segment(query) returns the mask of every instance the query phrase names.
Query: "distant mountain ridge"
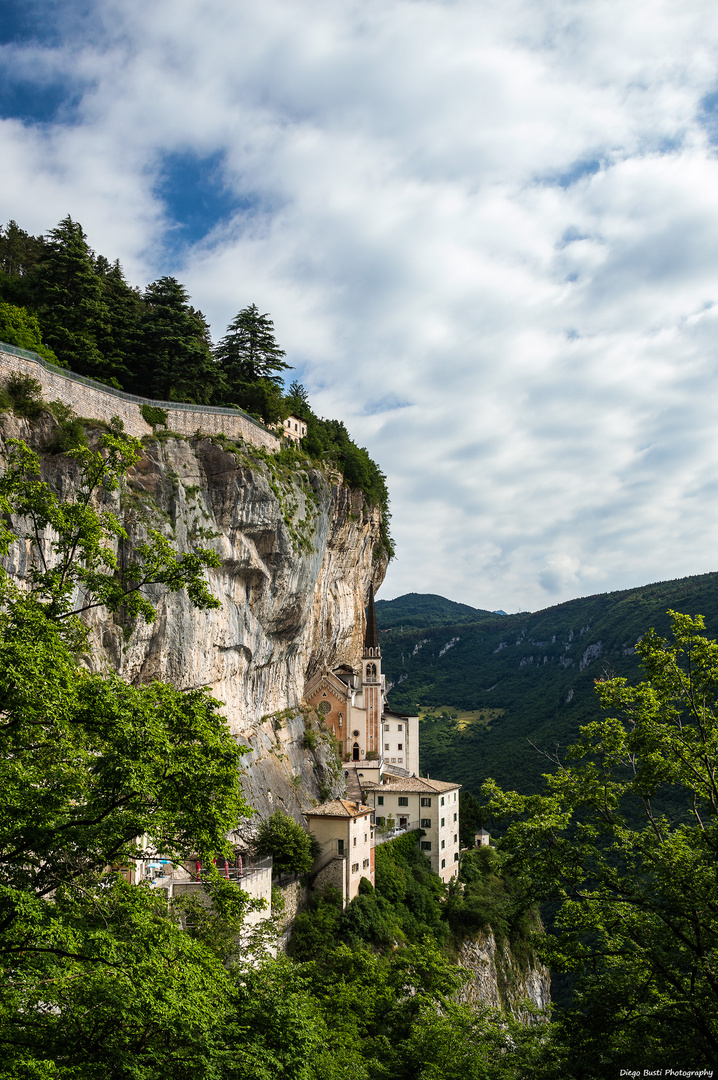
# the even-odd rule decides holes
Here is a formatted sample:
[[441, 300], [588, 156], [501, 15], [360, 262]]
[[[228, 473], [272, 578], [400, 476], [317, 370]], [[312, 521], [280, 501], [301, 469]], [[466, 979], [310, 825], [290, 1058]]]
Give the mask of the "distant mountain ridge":
[[468, 622], [479, 622], [492, 617], [495, 613], [450, 600], [435, 594], [409, 593], [390, 601], [377, 600], [376, 604], [377, 624], [380, 631], [409, 629]]
[[392, 601], [377, 601], [377, 615], [391, 707], [401, 711], [435, 715], [436, 719], [421, 719], [421, 769], [433, 777], [457, 780], [476, 795], [485, 778], [492, 776], [503, 786], [527, 792], [539, 789], [541, 774], [553, 768], [545, 754], [561, 753], [577, 736], [579, 727], [601, 716], [593, 682], [605, 673], [623, 676], [635, 683], [642, 677], [634, 645], [650, 626], [667, 635], [669, 627], [668, 609], [705, 617], [707, 635], [718, 638], [718, 572], [577, 599], [533, 613], [498, 615], [430, 594], [409, 594]]

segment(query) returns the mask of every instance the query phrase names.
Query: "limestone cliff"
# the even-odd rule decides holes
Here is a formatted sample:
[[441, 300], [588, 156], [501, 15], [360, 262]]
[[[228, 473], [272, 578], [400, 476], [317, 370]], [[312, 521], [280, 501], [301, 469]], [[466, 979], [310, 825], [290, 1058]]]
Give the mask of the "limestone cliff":
[[534, 960], [520, 961], [514, 956], [507, 941], [497, 942], [491, 929], [477, 933], [463, 942], [458, 954], [457, 963], [468, 972], [468, 978], [459, 995], [460, 1000], [471, 1005], [482, 1004], [511, 1013], [522, 1022], [530, 1021], [533, 1009], [546, 1014], [550, 1004], [550, 973], [546, 967]]
[[[112, 500], [129, 538], [119, 556], [127, 560], [150, 526], [161, 530], [183, 552], [197, 546], [215, 549], [222, 563], [208, 575], [213, 592], [222, 601], [219, 610], [195, 611], [184, 593], [169, 595], [159, 590], [152, 598], [157, 608], [156, 622], [128, 627], [102, 611], [91, 620], [91, 648], [85, 661], [93, 668], [113, 667], [134, 684], [161, 678], [180, 688], [205, 687], [225, 705], [224, 713], [237, 740], [249, 746], [243, 782], [249, 802], [263, 815], [280, 805], [296, 816], [318, 796], [343, 790], [343, 773], [320, 736], [304, 737], [308, 716], [299, 709], [305, 679], [323, 666], [352, 660], [360, 652], [365, 603], [370, 580], [378, 587], [387, 567], [379, 552], [380, 513], [365, 507], [361, 493], [350, 491], [326, 471], [286, 472], [270, 454], [254, 448], [202, 439], [165, 438], [146, 440], [143, 456]], [[0, 454], [4, 458], [6, 438], [19, 436], [38, 449], [46, 444], [54, 422], [47, 416], [32, 424], [6, 413], [0, 421]], [[71, 493], [77, 481], [77, 468], [69, 456], [42, 454], [43, 475], [57, 492]], [[12, 571], [21, 579], [28, 571], [28, 550], [16, 544], [10, 556]]]

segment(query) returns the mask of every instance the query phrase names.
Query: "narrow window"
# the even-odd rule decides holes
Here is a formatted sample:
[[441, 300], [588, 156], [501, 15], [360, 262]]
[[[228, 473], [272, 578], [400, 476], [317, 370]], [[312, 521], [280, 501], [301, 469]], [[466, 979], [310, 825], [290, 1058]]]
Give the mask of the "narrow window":
[[382, 806], [384, 805], [384, 796], [379, 795], [381, 796], [377, 796], [377, 805]]
[[338, 839], [337, 844], [337, 851], [338, 855], [344, 855], [344, 839]]

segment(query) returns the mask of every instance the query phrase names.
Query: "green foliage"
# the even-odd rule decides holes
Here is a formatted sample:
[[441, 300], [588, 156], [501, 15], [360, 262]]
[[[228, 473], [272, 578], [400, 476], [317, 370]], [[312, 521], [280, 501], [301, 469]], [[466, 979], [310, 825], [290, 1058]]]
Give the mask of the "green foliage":
[[150, 405], [145, 403], [140, 406], [141, 415], [150, 426], [167, 426], [168, 420], [168, 412], [160, 407]]
[[50, 403], [48, 407], [57, 422], [57, 426], [49, 443], [45, 449], [50, 453], [68, 453], [88, 446], [88, 441], [84, 426], [71, 408], [61, 401], [55, 401]]
[[42, 332], [37, 317], [25, 307], [0, 302], [0, 340], [23, 349], [33, 351], [46, 360], [53, 363], [59, 362], [53, 350], [42, 343]]
[[293, 873], [300, 874], [308, 873], [316, 856], [317, 848], [315, 839], [283, 811], [278, 810], [268, 818], [263, 820], [260, 824], [255, 845], [257, 856], [273, 856], [273, 867], [275, 874]]
[[147, 286], [143, 296], [145, 304], [141, 328], [142, 347], [152, 363], [151, 396], [163, 400], [209, 403], [220, 384], [220, 376], [211, 356], [207, 324], [202, 315], [189, 306], [187, 290], [173, 277], [163, 277]]
[[609, 1077], [639, 1061], [645, 1069], [716, 1061], [718, 1054], [718, 987], [712, 970], [718, 942], [715, 883], [718, 837], [718, 644], [702, 635], [703, 619], [671, 613], [673, 633], [669, 640], [650, 630], [637, 646], [648, 680], [632, 687], [620, 676], [597, 682], [600, 704], [615, 715], [586, 725], [564, 764], [546, 778], [546, 794], [528, 796], [502, 792], [491, 782], [485, 787], [493, 812], [511, 819], [503, 849], [509, 864], [528, 884], [535, 898], [554, 900], [560, 908], [543, 950], [554, 967], [575, 973], [575, 999], [557, 1026], [555, 1042], [571, 1076]]
[[[665, 636], [670, 628], [666, 608], [704, 612], [709, 633], [718, 636], [718, 574], [714, 573], [575, 600], [534, 613], [493, 617], [479, 612], [474, 623], [456, 621], [406, 629], [408, 619], [428, 620], [442, 611], [414, 593], [391, 602], [377, 601], [377, 616], [381, 632], [383, 671], [394, 686], [388, 698], [395, 709], [406, 713], [441, 705], [447, 710], [485, 710], [485, 720], [469, 723], [448, 719], [421, 722], [421, 769], [433, 777], [456, 780], [477, 797], [486, 778], [493, 777], [500, 785], [528, 793], [542, 790], [542, 773], [553, 767], [551, 756], [577, 739], [580, 727], [600, 718], [602, 710], [594, 692], [594, 680], [607, 670], [634, 683], [641, 677], [635, 643], [650, 624]], [[440, 656], [448, 641], [459, 640]]]
[[[134, 687], [113, 674], [94, 674], [77, 661], [87, 636], [79, 615], [93, 606], [130, 607], [148, 582], [161, 581], [171, 589], [186, 588], [200, 607], [215, 604], [202, 577], [203, 562], [185, 563], [163, 545], [151, 541], [134, 567], [131, 586], [119, 580], [111, 542], [124, 533], [102, 503], [137, 457], [137, 443], [116, 430], [103, 436], [100, 450], [76, 449], [78, 487], [75, 498], [61, 503], [40, 476], [38, 457], [22, 443], [11, 442], [8, 467], [0, 480], [0, 553], [19, 539], [31, 554], [31, 572], [22, 591], [0, 567], [0, 886], [0, 1075], [11, 1077], [125, 1077], [129, 1060], [135, 1077], [152, 1079], [161, 1059], [163, 1075], [180, 1079], [192, 1068], [215, 1069], [217, 1027], [234, 1015], [235, 984], [227, 969], [249, 900], [229, 883], [216, 882], [210, 886], [210, 907], [168, 914], [164, 893], [107, 876], [107, 866], [126, 866], [137, 854], [137, 838], [148, 837], [151, 852], [176, 860], [197, 852], [210, 857], [225, 847], [227, 833], [247, 811], [237, 780], [241, 754], [214, 700], [202, 691], [180, 692], [160, 682]], [[145, 597], [133, 608], [151, 619], [152, 611]], [[179, 917], [185, 918], [190, 931], [180, 930]]]
[[43, 332], [43, 339], [52, 349], [61, 362], [79, 374], [100, 377], [109, 373], [98, 344], [98, 338], [105, 332], [109, 317], [102, 287], [94, 268], [92, 254], [81, 226], [68, 215], [55, 229], [50, 230], [42, 255], [33, 273], [33, 287], [39, 299], [37, 313]]
[[10, 406], [17, 415], [31, 420], [39, 417], [45, 409], [45, 405], [42, 399], [42, 387], [38, 380], [26, 375], [15, 373], [8, 378], [4, 388]]
[[[221, 342], [213, 349], [208, 325], [202, 313], [190, 306], [186, 289], [173, 277], [163, 277], [147, 286], [143, 293], [127, 284], [120, 264], [93, 253], [80, 224], [67, 217], [44, 238], [28, 236], [13, 221], [0, 231], [0, 330], [7, 325], [6, 340], [109, 385], [151, 398], [240, 408], [271, 427], [278, 424], [291, 412], [307, 420], [309, 430], [304, 453], [282, 452], [283, 465], [295, 471], [331, 466], [342, 471], [346, 484], [362, 491], [368, 508], [382, 507], [381, 540], [374, 554], [376, 559], [392, 558], [394, 548], [389, 531], [389, 508], [385, 477], [364, 449], [353, 443], [340, 421], [318, 419], [311, 410], [305, 388], [294, 380], [286, 397], [281, 390], [281, 373], [290, 368], [275, 340], [272, 321], [253, 304], [238, 313]], [[300, 547], [310, 543], [302, 534]]]
[[[111, 544], [126, 538], [126, 533], [112, 512], [95, 510], [94, 499], [116, 488], [127, 469], [140, 458], [140, 442], [120, 432], [108, 432], [101, 437], [99, 451], [81, 447], [73, 451], [80, 472], [76, 498], [62, 502], [40, 478], [39, 457], [19, 440], [8, 440], [8, 468], [0, 480], [0, 503], [27, 522], [27, 530], [18, 534], [34, 548], [37, 561], [31, 574], [34, 597], [51, 619], [64, 618], [76, 630], [80, 629], [75, 616], [102, 605], [114, 612], [121, 607], [128, 618], [142, 617], [148, 622], [154, 621], [155, 610], [143, 592], [149, 585], [161, 585], [173, 591], [186, 589], [193, 604], [201, 609], [219, 607], [219, 602], [211, 594], [202, 573], [206, 567], [218, 565], [216, 553], [201, 549], [179, 556], [161, 533], [149, 529], [147, 541], [137, 546], [137, 558], [120, 568]], [[54, 561], [47, 559], [41, 537], [48, 527], [56, 536], [52, 543]], [[71, 598], [81, 586], [79, 606], [73, 608]]]
[[483, 826], [483, 815], [481, 807], [477, 799], [471, 793], [462, 790], [459, 794], [459, 831], [461, 848], [474, 848], [476, 832]]
[[291, 368], [282, 358], [286, 354], [275, 342], [273, 323], [268, 314], [260, 314], [256, 304], [251, 304], [239, 312], [228, 326], [226, 334], [215, 348], [214, 353], [230, 390], [263, 380], [279, 385], [281, 381], [280, 372]]

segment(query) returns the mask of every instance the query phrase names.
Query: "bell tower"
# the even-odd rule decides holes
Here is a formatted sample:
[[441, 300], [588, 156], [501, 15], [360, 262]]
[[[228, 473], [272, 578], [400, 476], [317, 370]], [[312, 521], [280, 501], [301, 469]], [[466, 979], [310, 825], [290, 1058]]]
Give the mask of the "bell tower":
[[363, 696], [366, 713], [366, 753], [374, 752], [380, 761], [382, 757], [382, 734], [381, 727], [383, 706], [381, 660], [376, 617], [373, 582], [370, 587], [362, 663], [362, 682]]

